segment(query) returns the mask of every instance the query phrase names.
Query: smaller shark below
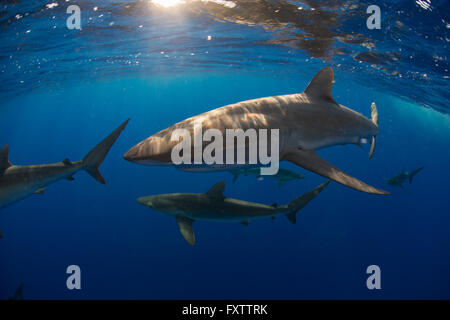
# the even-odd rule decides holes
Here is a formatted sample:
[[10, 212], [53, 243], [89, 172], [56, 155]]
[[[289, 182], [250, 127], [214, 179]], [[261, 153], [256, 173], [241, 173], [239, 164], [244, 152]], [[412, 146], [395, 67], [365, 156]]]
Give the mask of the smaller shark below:
[[43, 194], [46, 186], [63, 179], [74, 180], [73, 175], [79, 171], [84, 170], [102, 184], [106, 183], [99, 170], [99, 167], [105, 158], [112, 146], [128, 123], [128, 119], [90, 151], [83, 159], [83, 160], [72, 162], [67, 158], [61, 162], [51, 164], [31, 165], [21, 166], [11, 164], [9, 160], [9, 150], [6, 144], [0, 151], [0, 208], [4, 207], [8, 205], [23, 199], [34, 193]]
[[190, 245], [195, 245], [195, 238], [192, 223], [199, 220], [225, 222], [239, 222], [247, 226], [249, 221], [260, 218], [268, 218], [280, 214], [285, 214], [288, 219], [291, 223], [296, 223], [296, 213], [309, 203], [313, 199], [329, 184], [329, 180], [314, 189], [296, 198], [286, 205], [269, 205], [228, 198], [223, 195], [225, 187], [225, 182], [221, 181], [214, 185], [205, 193], [184, 193], [162, 194], [138, 198], [137, 202], [147, 207], [175, 217], [181, 234]]
[[262, 179], [265, 177], [274, 179], [278, 180], [278, 187], [283, 186], [286, 182], [299, 179], [303, 179], [306, 178], [302, 175], [290, 170], [282, 168], [279, 168], [278, 172], [274, 175], [270, 175], [262, 176], [261, 173], [260, 168], [248, 168], [244, 169], [236, 169], [229, 171], [233, 176], [233, 184], [240, 175], [248, 176], [249, 175], [255, 175], [258, 179]]
[[389, 185], [404, 188], [403, 184], [408, 180], [411, 185], [413, 179], [415, 175], [421, 171], [424, 167], [423, 166], [411, 172], [407, 172], [404, 170], [398, 174], [386, 180], [386, 183]]

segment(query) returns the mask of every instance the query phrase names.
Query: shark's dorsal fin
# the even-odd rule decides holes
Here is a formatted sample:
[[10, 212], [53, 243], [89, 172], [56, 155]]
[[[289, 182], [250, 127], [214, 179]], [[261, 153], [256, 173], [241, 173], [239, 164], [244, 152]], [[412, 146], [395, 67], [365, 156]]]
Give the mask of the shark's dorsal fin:
[[9, 162], [9, 149], [7, 144], [0, 149], [0, 172], [13, 165]]
[[308, 97], [319, 100], [323, 100], [332, 102], [337, 104], [332, 97], [331, 92], [332, 87], [334, 79], [334, 73], [332, 67], [328, 67], [319, 71], [314, 77], [304, 92]]
[[226, 185], [224, 181], [220, 181], [211, 187], [206, 193], [207, 196], [211, 198], [217, 199], [221, 199], [223, 200], [225, 198], [223, 194], [225, 188], [225, 184]]
[[178, 215], [176, 216], [175, 216], [180, 232], [184, 238], [189, 244], [193, 246], [195, 243], [195, 235], [193, 231], [192, 224], [195, 221], [191, 219], [183, 216]]

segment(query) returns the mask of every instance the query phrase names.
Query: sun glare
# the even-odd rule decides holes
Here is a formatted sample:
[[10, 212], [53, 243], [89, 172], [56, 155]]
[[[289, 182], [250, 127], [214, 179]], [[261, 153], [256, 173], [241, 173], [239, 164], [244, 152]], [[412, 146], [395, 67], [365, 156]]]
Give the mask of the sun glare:
[[167, 8], [175, 6], [181, 4], [185, 3], [185, 1], [183, 0], [150, 0], [151, 3], [161, 7]]

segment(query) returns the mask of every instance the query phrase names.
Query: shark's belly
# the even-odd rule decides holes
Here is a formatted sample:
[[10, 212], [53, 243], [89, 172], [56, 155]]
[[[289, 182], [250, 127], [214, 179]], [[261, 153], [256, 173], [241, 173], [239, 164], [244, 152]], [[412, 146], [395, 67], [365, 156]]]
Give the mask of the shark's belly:
[[0, 207], [8, 205], [21, 200], [31, 195], [38, 190], [46, 186], [75, 173], [79, 168], [74, 168], [70, 170], [50, 172], [46, 174], [45, 170], [49, 170], [44, 167], [39, 168], [32, 166], [27, 167], [16, 166], [8, 169], [0, 178]]
[[14, 184], [6, 186], [0, 186], [0, 207], [3, 207], [23, 199], [32, 194], [40, 187], [32, 186], [24, 184], [20, 184], [16, 183], [18, 184]]
[[195, 210], [190, 210], [183, 214], [194, 220], [233, 222], [239, 222], [253, 220], [255, 219], [269, 217], [282, 212], [282, 210], [269, 206], [257, 204], [253, 205], [236, 205], [232, 203], [227, 203], [228, 200], [235, 201], [232, 199], [226, 199], [222, 205], [218, 205], [203, 209]]

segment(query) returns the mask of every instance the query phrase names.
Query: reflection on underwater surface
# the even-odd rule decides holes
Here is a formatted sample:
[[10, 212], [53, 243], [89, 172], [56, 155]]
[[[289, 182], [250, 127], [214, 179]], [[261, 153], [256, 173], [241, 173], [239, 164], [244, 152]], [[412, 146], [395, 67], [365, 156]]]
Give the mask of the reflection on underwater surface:
[[[2, 81], [1, 95], [10, 96], [38, 87], [58, 87], [69, 81], [88, 81], [93, 78], [114, 78], [126, 76], [192, 72], [209, 72], [241, 70], [252, 72], [259, 70], [274, 74], [297, 73], [315, 74], [309, 68], [319, 69], [322, 60], [330, 63], [354, 82], [448, 113], [448, 76], [449, 8], [444, 1], [434, 1], [427, 9], [412, 0], [382, 1], [317, 1], [271, 1], [265, 0], [215, 1], [119, 1], [98, 3], [86, 0], [76, 2], [82, 9], [82, 30], [67, 30], [66, 25], [66, 3], [54, 1], [52, 6], [45, 1], [7, 1], [1, 8], [0, 19], [3, 40], [0, 46], [0, 66]], [[379, 5], [381, 9], [381, 30], [368, 30], [366, 24], [368, 5]]]

